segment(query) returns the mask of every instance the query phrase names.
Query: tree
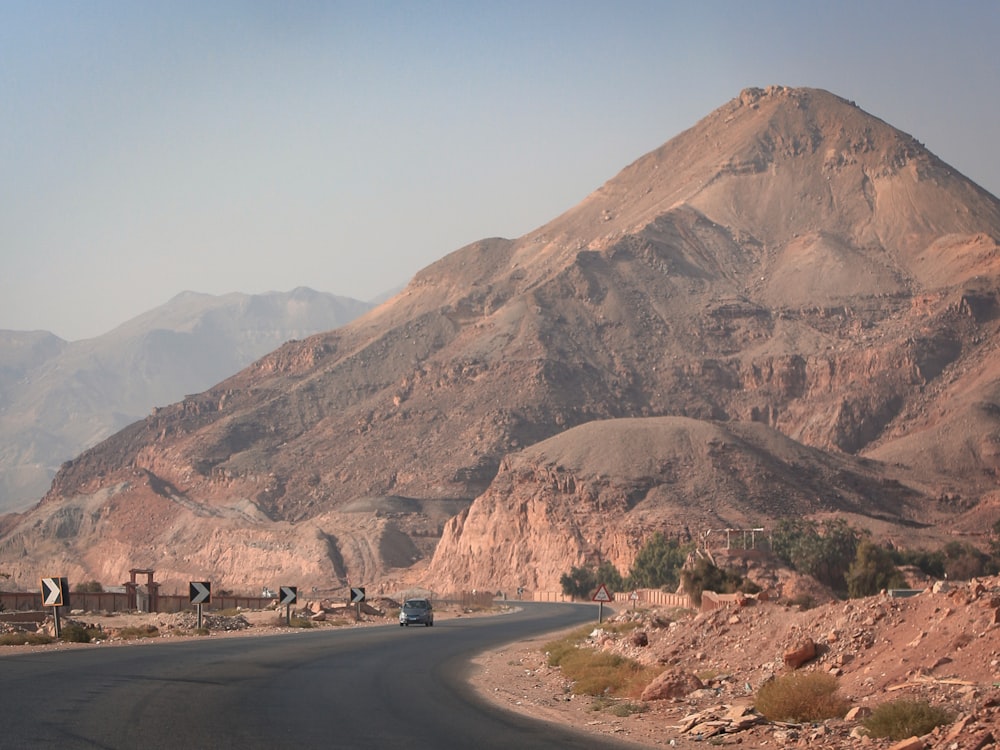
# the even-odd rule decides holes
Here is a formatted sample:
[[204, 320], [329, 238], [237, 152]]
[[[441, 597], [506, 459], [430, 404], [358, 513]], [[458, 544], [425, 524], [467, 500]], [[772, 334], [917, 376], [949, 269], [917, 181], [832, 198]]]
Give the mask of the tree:
[[102, 593], [104, 590], [102, 584], [95, 580], [92, 581], [80, 582], [75, 585], [73, 590], [77, 593]]
[[582, 566], [571, 568], [570, 572], [560, 577], [560, 585], [563, 593], [574, 598], [588, 599], [599, 585], [605, 585], [610, 593], [624, 591], [624, 580], [617, 568], [609, 561], [604, 561], [595, 569]]
[[597, 584], [604, 584], [611, 593], [624, 591], [625, 585], [624, 579], [616, 567], [609, 561], [604, 560], [598, 567], [595, 574], [595, 580]]
[[569, 573], [564, 573], [560, 578], [560, 585], [563, 593], [574, 598], [587, 598], [597, 585], [595, 573], [593, 570], [584, 566], [572, 567]]
[[856, 555], [846, 575], [847, 591], [852, 599], [876, 594], [883, 589], [892, 588], [899, 588], [905, 585], [905, 580], [893, 563], [891, 553], [869, 540], [862, 540], [858, 545]]
[[738, 591], [753, 593], [759, 591], [759, 587], [755, 584], [734, 571], [720, 568], [706, 558], [697, 558], [692, 566], [681, 571], [681, 580], [685, 591], [697, 607], [701, 605], [703, 591], [713, 591], [717, 593], [734, 593]]
[[994, 574], [997, 569], [993, 559], [970, 544], [957, 541], [950, 541], [942, 549], [945, 560], [944, 564], [946, 577], [952, 580], [968, 580], [978, 576]]
[[640, 550], [633, 563], [628, 576], [628, 588], [661, 588], [676, 589], [680, 580], [680, 571], [691, 549], [691, 545], [682, 544], [676, 539], [667, 539], [661, 532], [656, 532]]
[[847, 590], [846, 574], [857, 553], [857, 547], [861, 537], [859, 532], [849, 526], [845, 520], [840, 518], [826, 521], [820, 526], [814, 522], [801, 519], [785, 519], [778, 524], [772, 539], [772, 548], [776, 555], [798, 571], [812, 576], [835, 591], [844, 594]]

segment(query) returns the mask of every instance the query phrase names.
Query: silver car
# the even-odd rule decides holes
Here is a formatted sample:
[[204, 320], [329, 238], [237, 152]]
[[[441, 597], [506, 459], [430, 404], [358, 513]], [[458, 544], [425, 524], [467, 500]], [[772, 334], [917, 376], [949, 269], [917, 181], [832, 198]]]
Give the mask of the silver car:
[[411, 624], [422, 624], [426, 626], [433, 626], [434, 622], [433, 606], [430, 600], [426, 599], [409, 599], [404, 602], [400, 611], [399, 618], [399, 622], [400, 626], [408, 626]]

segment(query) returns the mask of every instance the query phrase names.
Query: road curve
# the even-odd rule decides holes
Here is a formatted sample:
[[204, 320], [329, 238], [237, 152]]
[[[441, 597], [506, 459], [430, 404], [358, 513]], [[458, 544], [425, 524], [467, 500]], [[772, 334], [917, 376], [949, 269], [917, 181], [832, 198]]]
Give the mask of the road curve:
[[504, 712], [479, 700], [467, 686], [469, 659], [482, 650], [596, 619], [594, 605], [525, 604], [519, 612], [492, 617], [439, 619], [433, 627], [380, 626], [232, 638], [201, 638], [10, 655], [0, 660], [0, 748], [48, 748], [102, 750], [198, 748], [265, 749], [296, 747], [399, 749], [454, 748], [539, 750], [543, 748], [621, 748], [625, 746]]

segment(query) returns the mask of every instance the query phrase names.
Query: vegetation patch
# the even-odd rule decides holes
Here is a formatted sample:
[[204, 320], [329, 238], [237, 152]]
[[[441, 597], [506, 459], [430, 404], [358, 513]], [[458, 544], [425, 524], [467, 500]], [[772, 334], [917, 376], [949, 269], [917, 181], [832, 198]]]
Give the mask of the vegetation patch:
[[60, 639], [65, 642], [78, 643], [89, 643], [95, 640], [100, 640], [106, 638], [106, 633], [100, 628], [89, 628], [76, 623], [70, 623], [61, 628]]
[[39, 645], [51, 644], [55, 640], [48, 635], [32, 632], [16, 631], [0, 635], [0, 646]]
[[292, 616], [287, 623], [288, 627], [309, 629], [315, 627], [315, 623], [310, 619], [302, 617]]
[[572, 682], [572, 693], [582, 695], [627, 697], [638, 698], [645, 687], [656, 677], [660, 670], [654, 667], [647, 667], [623, 656], [597, 650], [581, 645], [591, 630], [590, 625], [573, 631], [562, 638], [547, 644], [545, 649], [549, 666], [558, 666], [565, 677]]
[[792, 673], [775, 678], [765, 683], [757, 692], [755, 699], [755, 707], [767, 720], [794, 722], [821, 721], [833, 718], [842, 718], [851, 705], [839, 695], [837, 679], [831, 675], [816, 671]]
[[644, 703], [627, 700], [617, 700], [605, 697], [597, 697], [591, 705], [590, 709], [595, 712], [599, 711], [609, 713], [615, 716], [624, 718], [625, 717], [646, 712], [648, 708]]
[[871, 715], [861, 723], [871, 737], [898, 740], [906, 739], [913, 736], [921, 736], [942, 725], [950, 723], [954, 718], [951, 713], [926, 701], [903, 699], [882, 704], [874, 709]]
[[128, 626], [118, 631], [118, 636], [124, 640], [131, 640], [145, 638], [154, 638], [160, 636], [160, 631], [155, 625], [143, 625], [141, 626]]

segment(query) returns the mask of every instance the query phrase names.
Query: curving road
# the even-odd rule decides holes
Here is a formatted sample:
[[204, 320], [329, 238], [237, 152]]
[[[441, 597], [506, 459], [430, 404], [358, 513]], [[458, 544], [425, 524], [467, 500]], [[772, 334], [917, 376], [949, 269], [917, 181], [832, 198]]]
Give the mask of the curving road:
[[0, 748], [48, 748], [102, 750], [181, 748], [302, 748], [387, 749], [456, 748], [534, 750], [544, 748], [623, 748], [618, 744], [502, 712], [480, 701], [465, 684], [470, 658], [488, 648], [597, 619], [594, 605], [525, 604], [523, 611], [496, 617], [441, 619], [432, 628], [392, 625], [339, 630], [299, 631], [273, 636], [182, 640], [11, 655], [0, 659]]

